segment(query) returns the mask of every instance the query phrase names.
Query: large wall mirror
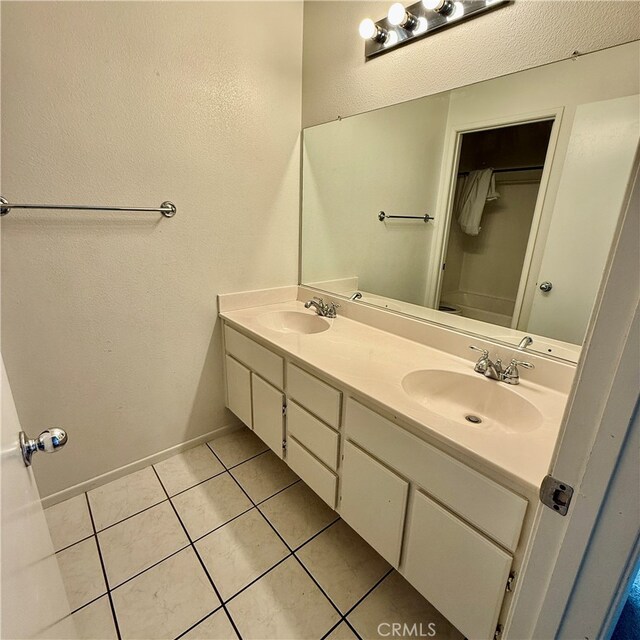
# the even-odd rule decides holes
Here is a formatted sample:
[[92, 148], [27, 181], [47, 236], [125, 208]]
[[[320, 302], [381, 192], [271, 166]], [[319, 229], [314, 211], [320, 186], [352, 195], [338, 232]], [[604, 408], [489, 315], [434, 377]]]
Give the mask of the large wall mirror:
[[640, 43], [632, 43], [308, 128], [304, 131], [301, 254], [301, 283], [344, 297], [360, 294], [359, 301], [418, 317], [568, 360], [576, 361], [610, 250], [640, 138]]

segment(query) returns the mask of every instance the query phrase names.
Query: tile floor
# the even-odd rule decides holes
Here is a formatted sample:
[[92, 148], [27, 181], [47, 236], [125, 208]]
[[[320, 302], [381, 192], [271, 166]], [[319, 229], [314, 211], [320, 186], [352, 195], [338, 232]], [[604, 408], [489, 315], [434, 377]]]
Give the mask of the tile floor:
[[155, 638], [222, 639], [342, 639], [394, 637], [383, 623], [407, 623], [409, 637], [428, 636], [430, 623], [435, 623], [438, 638], [462, 638], [418, 593], [328, 507], [248, 429], [241, 429], [45, 510], [75, 622], [82, 639], [149, 639]]

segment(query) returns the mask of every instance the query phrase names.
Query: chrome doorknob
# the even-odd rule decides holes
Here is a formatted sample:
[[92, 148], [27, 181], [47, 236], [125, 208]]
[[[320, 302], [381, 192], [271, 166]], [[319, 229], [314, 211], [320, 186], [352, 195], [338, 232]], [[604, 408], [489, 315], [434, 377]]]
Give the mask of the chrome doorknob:
[[539, 287], [541, 291], [546, 292], [544, 293], [549, 292], [552, 290], [553, 286], [551, 282], [546, 281], [541, 283]]
[[65, 445], [68, 439], [66, 432], [62, 429], [58, 428], [52, 428], [42, 432], [37, 439], [29, 439], [24, 431], [19, 432], [19, 442], [25, 466], [30, 466], [32, 456], [35, 452], [40, 451], [51, 453], [55, 452]]

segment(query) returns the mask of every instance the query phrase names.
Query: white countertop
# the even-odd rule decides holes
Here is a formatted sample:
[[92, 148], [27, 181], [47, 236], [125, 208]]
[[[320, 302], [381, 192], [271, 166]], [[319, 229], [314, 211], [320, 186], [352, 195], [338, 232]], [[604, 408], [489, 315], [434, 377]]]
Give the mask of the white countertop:
[[[536, 490], [547, 473], [567, 399], [566, 395], [527, 380], [527, 370], [521, 370], [520, 385], [514, 386], [483, 378], [473, 372], [473, 362], [343, 317], [327, 320], [332, 325], [328, 330], [313, 334], [284, 333], [267, 327], [259, 318], [263, 314], [278, 311], [297, 311], [314, 315], [314, 310], [306, 310], [300, 301], [291, 301], [219, 313], [227, 322], [256, 337], [363, 397], [379, 404], [429, 437], [438, 440], [470, 457], [495, 468], [518, 484]], [[402, 380], [410, 372], [425, 369], [440, 369], [478, 376], [480, 382], [489, 385], [502, 385], [531, 402], [542, 415], [541, 427], [528, 431], [519, 431], [517, 427], [507, 430], [494, 425], [477, 427], [445, 418], [430, 410], [407, 394], [402, 387]]]

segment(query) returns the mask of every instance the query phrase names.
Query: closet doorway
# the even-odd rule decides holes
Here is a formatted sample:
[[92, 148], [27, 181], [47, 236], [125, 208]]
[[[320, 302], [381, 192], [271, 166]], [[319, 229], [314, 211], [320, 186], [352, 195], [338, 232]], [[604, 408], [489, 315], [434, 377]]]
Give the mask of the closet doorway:
[[455, 189], [443, 257], [437, 309], [505, 327], [517, 327], [523, 293], [521, 289], [527, 283], [522, 270], [528, 271], [535, 235], [533, 224], [554, 119], [544, 120], [465, 133], [461, 133], [460, 149], [456, 170]]

